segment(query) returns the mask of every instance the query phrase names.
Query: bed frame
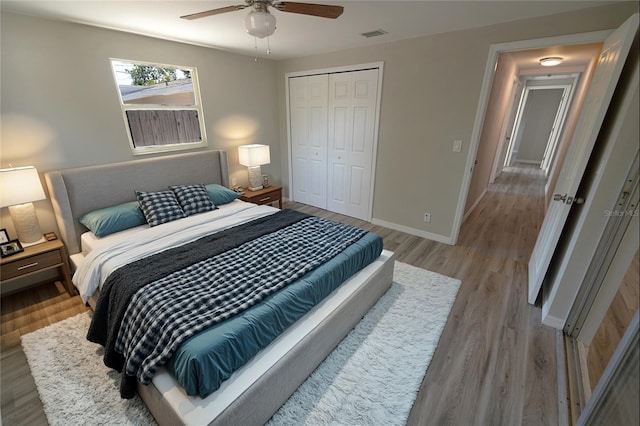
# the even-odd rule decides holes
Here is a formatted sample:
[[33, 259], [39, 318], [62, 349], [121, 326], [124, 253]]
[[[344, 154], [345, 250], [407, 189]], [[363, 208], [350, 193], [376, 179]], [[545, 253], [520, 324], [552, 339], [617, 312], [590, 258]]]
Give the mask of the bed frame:
[[[314, 370], [386, 291], [392, 283], [394, 254], [385, 250], [378, 259], [345, 283], [238, 371], [217, 391], [205, 399], [187, 396], [167, 372], [159, 372], [149, 386], [138, 385], [138, 392], [160, 425], [172, 425], [179, 424], [260, 425], [265, 423]], [[135, 200], [134, 190], [155, 191], [164, 190], [170, 185], [201, 183], [216, 183], [229, 187], [227, 157], [224, 151], [206, 150], [198, 152], [48, 172], [45, 176], [61, 238], [72, 256], [81, 252], [80, 235], [88, 230], [77, 220], [85, 214], [97, 209]]]

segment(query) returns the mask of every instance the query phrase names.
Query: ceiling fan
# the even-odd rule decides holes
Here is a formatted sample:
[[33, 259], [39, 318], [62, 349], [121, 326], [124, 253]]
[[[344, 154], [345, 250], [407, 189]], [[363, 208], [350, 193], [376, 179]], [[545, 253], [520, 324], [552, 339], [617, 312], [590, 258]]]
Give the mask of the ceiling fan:
[[249, 34], [259, 38], [263, 38], [272, 35], [275, 31], [275, 17], [269, 12], [268, 8], [272, 7], [280, 11], [314, 16], [333, 19], [338, 18], [343, 12], [344, 8], [340, 6], [327, 5], [271, 0], [245, 0], [245, 4], [224, 7], [192, 14], [181, 16], [182, 19], [192, 20], [210, 16], [244, 9], [248, 7], [253, 7], [253, 9], [244, 19], [246, 29]]

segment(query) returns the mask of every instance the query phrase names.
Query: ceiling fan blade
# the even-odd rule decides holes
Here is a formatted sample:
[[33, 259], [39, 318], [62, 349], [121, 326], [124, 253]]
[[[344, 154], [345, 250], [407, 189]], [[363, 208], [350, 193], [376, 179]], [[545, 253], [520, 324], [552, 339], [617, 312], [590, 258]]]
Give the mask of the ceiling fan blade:
[[273, 5], [280, 11], [314, 16], [335, 19], [339, 17], [345, 9], [341, 6], [326, 5], [292, 2], [281, 2]]
[[247, 7], [247, 5], [236, 5], [210, 10], [201, 12], [182, 16], [179, 17], [182, 19], [192, 20], [206, 17], [219, 14], [230, 12], [243, 9]]

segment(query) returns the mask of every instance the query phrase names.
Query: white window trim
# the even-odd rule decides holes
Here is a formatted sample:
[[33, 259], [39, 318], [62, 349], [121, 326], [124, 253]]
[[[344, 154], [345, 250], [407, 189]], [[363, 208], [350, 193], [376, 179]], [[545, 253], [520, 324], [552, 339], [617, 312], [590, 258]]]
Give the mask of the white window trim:
[[[150, 62], [129, 59], [113, 58], [109, 58], [109, 65], [112, 71], [113, 79], [118, 97], [126, 131], [129, 142], [133, 155], [141, 155], [165, 152], [188, 150], [203, 148], [208, 146], [199, 83], [197, 68], [193, 66], [188, 66]], [[164, 68], [189, 69], [191, 72], [191, 78], [193, 86], [195, 105], [191, 106], [172, 106], [153, 104], [125, 104], [122, 98], [115, 69], [112, 61], [117, 61], [133, 63], [139, 65], [146, 65]], [[135, 147], [126, 112], [132, 110], [192, 110], [197, 111], [201, 137], [202, 141], [196, 142], [182, 143]]]

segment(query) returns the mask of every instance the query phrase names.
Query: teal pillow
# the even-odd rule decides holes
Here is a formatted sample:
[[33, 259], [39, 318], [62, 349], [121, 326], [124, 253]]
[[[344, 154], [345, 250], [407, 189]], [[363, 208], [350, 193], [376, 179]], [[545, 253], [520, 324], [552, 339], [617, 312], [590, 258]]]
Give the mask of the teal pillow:
[[101, 237], [138, 226], [143, 225], [147, 223], [144, 215], [137, 201], [130, 202], [97, 210], [88, 213], [79, 219], [82, 224], [94, 233], [97, 237]]
[[213, 204], [217, 206], [229, 203], [233, 201], [238, 198], [240, 194], [225, 187], [217, 184], [206, 184], [206, 189]]

